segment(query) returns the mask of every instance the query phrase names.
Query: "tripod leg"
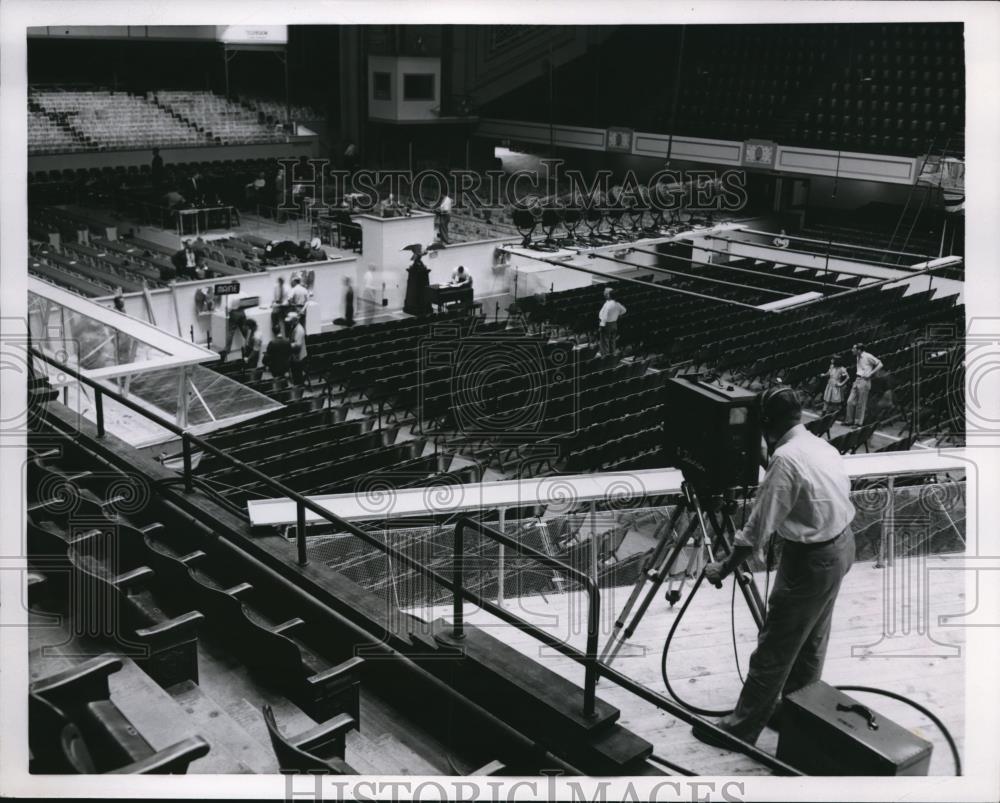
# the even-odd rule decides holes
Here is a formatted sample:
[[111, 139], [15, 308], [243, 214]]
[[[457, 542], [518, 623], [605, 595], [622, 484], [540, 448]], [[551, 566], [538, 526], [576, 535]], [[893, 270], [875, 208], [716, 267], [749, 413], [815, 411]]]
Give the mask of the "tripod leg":
[[652, 569], [647, 574], [651, 584], [636, 612], [630, 621], [618, 635], [618, 640], [614, 647], [607, 652], [607, 659], [604, 663], [609, 667], [625, 642], [631, 638], [652, 601], [658, 592], [665, 578], [669, 576], [670, 571], [678, 556], [697, 525], [696, 520], [692, 518], [682, 535], [678, 537], [665, 561]]
[[[764, 604], [758, 588], [748, 565], [745, 561], [735, 571], [735, 576], [753, 618], [759, 630], [763, 627], [763, 617]], [[735, 526], [730, 514], [722, 513], [722, 523], [717, 521], [715, 515], [711, 514], [709, 518], [716, 533], [719, 545], [723, 547], [727, 554], [731, 553], [734, 544], [729, 535], [735, 536]]]
[[670, 545], [669, 534], [673, 532], [682, 512], [682, 506], [678, 505], [673, 512], [665, 529], [660, 533], [653, 553], [637, 581], [629, 598], [616, 619], [612, 633], [600, 657], [602, 662], [611, 650], [615, 642], [619, 637], [635, 603], [639, 598], [645, 583], [655, 577], [656, 568], [662, 562], [664, 554]]

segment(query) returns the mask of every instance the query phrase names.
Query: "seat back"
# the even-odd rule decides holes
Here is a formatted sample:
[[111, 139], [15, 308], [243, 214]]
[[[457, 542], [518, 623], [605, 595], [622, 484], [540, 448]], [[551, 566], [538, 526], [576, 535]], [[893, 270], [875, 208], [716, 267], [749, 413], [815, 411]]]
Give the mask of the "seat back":
[[334, 766], [327, 762], [296, 747], [282, 735], [276, 721], [271, 706], [265, 705], [262, 709], [269, 736], [281, 773], [313, 773], [318, 772], [334, 774], [340, 774]]
[[95, 769], [78, 728], [54, 705], [37, 694], [29, 693], [29, 744], [32, 755], [31, 772], [43, 774], [93, 774]]

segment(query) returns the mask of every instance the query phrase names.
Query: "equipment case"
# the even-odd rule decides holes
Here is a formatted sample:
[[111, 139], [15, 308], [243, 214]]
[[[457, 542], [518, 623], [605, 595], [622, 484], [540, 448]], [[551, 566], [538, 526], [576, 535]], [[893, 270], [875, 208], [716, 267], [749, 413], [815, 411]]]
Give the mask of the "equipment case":
[[820, 680], [786, 696], [782, 704], [777, 758], [810, 775], [927, 775], [933, 745]]

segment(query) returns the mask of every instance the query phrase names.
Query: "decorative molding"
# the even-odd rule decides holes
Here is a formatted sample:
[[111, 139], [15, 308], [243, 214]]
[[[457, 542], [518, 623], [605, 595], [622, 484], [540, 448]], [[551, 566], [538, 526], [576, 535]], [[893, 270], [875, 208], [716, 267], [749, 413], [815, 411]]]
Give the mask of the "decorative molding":
[[917, 158], [853, 152], [840, 152], [779, 145], [775, 169], [780, 171], [855, 179], [906, 184], [915, 183]]
[[[900, 184], [913, 184], [917, 175], [918, 159], [910, 157], [824, 150], [778, 145], [773, 169], [778, 172], [837, 177]], [[635, 132], [631, 151], [633, 155], [661, 158], [666, 157], [669, 141], [671, 157], [679, 160], [738, 167], [743, 164], [744, 142], [681, 136], [670, 137], [659, 133]], [[494, 119], [483, 119], [473, 135], [478, 136], [546, 144], [551, 141], [555, 146], [605, 151], [606, 131], [602, 129], [562, 125], [550, 127], [543, 123]]]

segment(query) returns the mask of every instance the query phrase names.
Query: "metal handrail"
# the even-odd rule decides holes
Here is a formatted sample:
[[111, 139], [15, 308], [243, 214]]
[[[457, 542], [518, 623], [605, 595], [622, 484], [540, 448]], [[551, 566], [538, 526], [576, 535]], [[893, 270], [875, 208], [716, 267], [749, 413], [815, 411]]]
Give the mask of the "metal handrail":
[[[514, 617], [502, 608], [485, 600], [476, 601], [480, 607], [508, 621], [514, 618], [518, 627], [543, 641], [552, 640], [554, 646], [569, 657], [585, 664], [584, 700], [584, 716], [593, 717], [596, 713], [596, 685], [598, 677], [598, 648], [600, 605], [600, 592], [596, 581], [585, 573], [557, 559], [468, 517], [463, 515], [456, 524], [454, 542], [454, 555], [452, 567], [453, 601], [453, 639], [464, 639], [464, 616], [463, 603], [466, 596], [464, 585], [464, 532], [466, 528], [474, 530], [479, 534], [532, 559], [546, 567], [572, 576], [584, 585], [589, 598], [587, 643], [586, 652], [581, 654], [560, 640], [554, 639], [543, 631], [518, 617]], [[503, 583], [505, 578], [500, 575], [498, 582]]]
[[[191, 449], [193, 445], [248, 473], [272, 490], [296, 503], [297, 511], [297, 548], [299, 565], [307, 565], [305, 510], [309, 510], [341, 531], [351, 534], [451, 591], [456, 598], [457, 632], [464, 634], [464, 611], [462, 601], [466, 600], [585, 666], [584, 715], [592, 717], [596, 709], [596, 684], [598, 676], [603, 676], [655, 706], [692, 725], [698, 718], [679, 705], [615, 670], [598, 662], [597, 647], [599, 632], [600, 598], [598, 584], [583, 572], [467, 517], [460, 518], [455, 531], [455, 545], [451, 579], [447, 578], [336, 515], [311, 500], [243, 462], [225, 453], [174, 423], [45, 354], [31, 344], [29, 352], [94, 390], [98, 439], [106, 437], [103, 410], [103, 395], [107, 396], [182, 439], [185, 493], [191, 493], [193, 489]], [[577, 577], [586, 586], [589, 597], [587, 649], [585, 653], [464, 587], [464, 530], [467, 526], [473, 528], [481, 534], [537, 560], [550, 568]], [[727, 733], [708, 723], [703, 723], [712, 731], [764, 765], [783, 774], [801, 774], [793, 768], [754, 746], [738, 743]]]

